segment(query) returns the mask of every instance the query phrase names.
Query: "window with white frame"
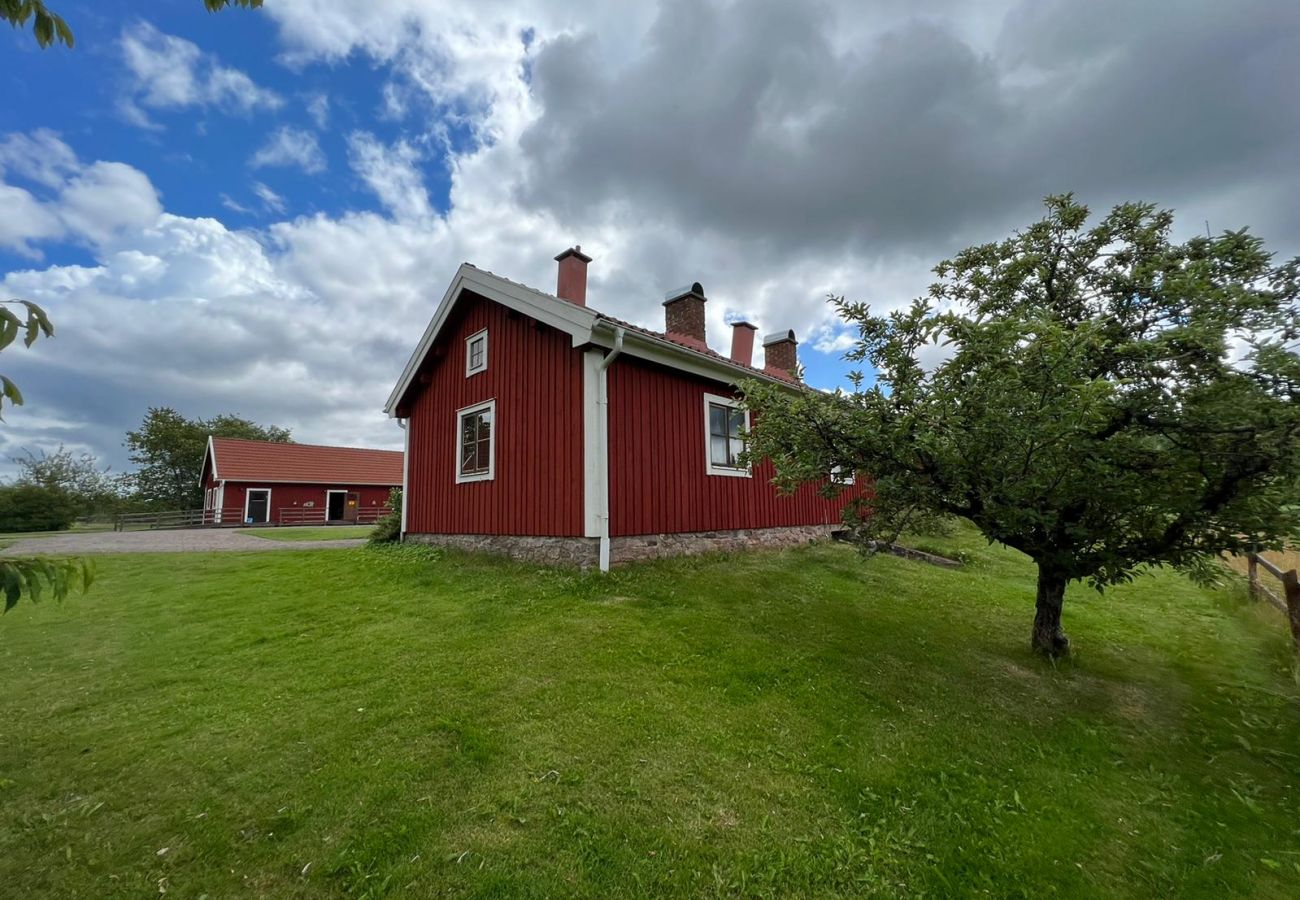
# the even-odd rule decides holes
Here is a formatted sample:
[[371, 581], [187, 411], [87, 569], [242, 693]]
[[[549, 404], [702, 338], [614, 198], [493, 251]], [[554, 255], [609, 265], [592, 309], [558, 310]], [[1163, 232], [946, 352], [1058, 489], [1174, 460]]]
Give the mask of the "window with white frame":
[[844, 486], [851, 486], [855, 484], [856, 478], [854, 471], [841, 466], [833, 466], [830, 470], [829, 474], [830, 480], [833, 484]]
[[457, 411], [457, 444], [458, 458], [456, 478], [458, 483], [494, 479], [495, 399]]
[[705, 393], [704, 404], [706, 435], [707, 472], [711, 475], [750, 477], [750, 467], [740, 461], [745, 450], [749, 428], [749, 415], [740, 402], [734, 399]]
[[484, 329], [466, 338], [466, 377], [486, 370], [488, 361], [488, 331]]

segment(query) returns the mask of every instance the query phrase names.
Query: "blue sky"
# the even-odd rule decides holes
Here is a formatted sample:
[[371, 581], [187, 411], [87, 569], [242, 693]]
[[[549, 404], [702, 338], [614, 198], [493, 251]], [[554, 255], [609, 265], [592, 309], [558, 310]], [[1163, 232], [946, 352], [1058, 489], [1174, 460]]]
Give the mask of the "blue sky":
[[967, 244], [997, 238], [1038, 216], [1043, 195], [1072, 189], [1095, 208], [1139, 198], [1176, 208], [1184, 232], [1252, 225], [1282, 254], [1300, 249], [1297, 167], [1300, 12], [1290, 4], [1188, 2], [1175, 29], [1159, 10], [1111, 0], [1088, 2], [827, 2], [799, 7], [771, 0], [587, 4], [562, 0], [381, 0], [267, 0], [265, 9], [206, 14], [198, 0], [135, 3], [62, 0], [52, 6], [73, 25], [78, 47], [38, 50], [29, 32], [0, 32], [6, 101], [0, 109], [0, 273], [6, 293], [42, 302], [60, 329], [55, 341], [5, 352], [5, 371], [25, 389], [29, 405], [5, 413], [0, 455], [67, 444], [123, 468], [122, 435], [154, 404], [202, 417], [228, 411], [291, 428], [300, 440], [395, 447], [401, 434], [380, 412], [388, 391], [457, 265], [464, 259], [542, 289], [554, 288], [554, 253], [577, 242], [592, 256], [590, 304], [616, 316], [661, 329], [663, 292], [699, 280], [709, 294], [709, 343], [726, 352], [726, 321], [744, 316], [766, 332], [795, 328], [811, 384], [842, 385], [849, 334], [824, 301], [833, 292], [892, 310], [925, 291], [931, 266]]

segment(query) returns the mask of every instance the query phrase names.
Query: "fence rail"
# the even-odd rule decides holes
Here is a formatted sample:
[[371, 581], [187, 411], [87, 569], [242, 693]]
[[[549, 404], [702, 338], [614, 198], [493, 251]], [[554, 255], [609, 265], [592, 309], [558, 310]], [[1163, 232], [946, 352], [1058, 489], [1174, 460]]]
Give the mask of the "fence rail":
[[327, 520], [327, 509], [323, 507], [308, 508], [302, 507], [279, 508], [277, 521], [269, 524], [292, 525], [318, 525], [341, 524], [373, 525], [390, 512], [387, 506], [357, 507], [355, 519], [337, 520]]
[[355, 519], [329, 521], [325, 507], [294, 507], [277, 509], [273, 522], [246, 523], [243, 507], [162, 511], [118, 514], [113, 521], [114, 531], [216, 527], [324, 525], [345, 524], [373, 525], [389, 513], [387, 506], [357, 508]]
[[[1287, 615], [1294, 644], [1300, 651], [1300, 577], [1295, 569], [1286, 572], [1268, 560], [1254, 553], [1247, 555], [1249, 588], [1252, 597], [1265, 599], [1281, 611]], [[1278, 594], [1260, 582], [1259, 573], [1260, 568], [1281, 582], [1282, 594]]]

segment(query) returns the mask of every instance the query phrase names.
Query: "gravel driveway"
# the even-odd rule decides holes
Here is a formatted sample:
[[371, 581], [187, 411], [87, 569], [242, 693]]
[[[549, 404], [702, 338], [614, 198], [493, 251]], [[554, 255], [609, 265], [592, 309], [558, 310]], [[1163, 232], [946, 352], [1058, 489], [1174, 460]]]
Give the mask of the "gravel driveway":
[[18, 540], [0, 551], [0, 555], [78, 555], [124, 553], [245, 551], [267, 551], [356, 547], [365, 543], [365, 539], [314, 541], [280, 541], [265, 539], [246, 534], [237, 529], [210, 528], [117, 532], [94, 532]]

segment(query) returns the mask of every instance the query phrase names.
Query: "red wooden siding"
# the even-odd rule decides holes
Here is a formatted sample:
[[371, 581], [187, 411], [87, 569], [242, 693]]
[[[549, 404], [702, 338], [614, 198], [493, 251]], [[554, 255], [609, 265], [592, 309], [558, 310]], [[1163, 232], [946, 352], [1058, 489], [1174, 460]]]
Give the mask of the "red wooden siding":
[[615, 536], [839, 523], [843, 507], [861, 488], [849, 488], [835, 500], [821, 497], [814, 486], [808, 484], [789, 496], [780, 496], [770, 482], [774, 472], [770, 461], [755, 464], [751, 478], [708, 475], [705, 451], [704, 393], [730, 397], [735, 393], [721, 384], [624, 356], [609, 368], [610, 533]]
[[[412, 404], [409, 422], [407, 530], [414, 533], [447, 533], [579, 536], [583, 531], [583, 497], [582, 354], [573, 348], [570, 336], [484, 299], [468, 295], [459, 300], [456, 321], [448, 321], [421, 372], [428, 380]], [[458, 441], [456, 410], [495, 398], [495, 480], [455, 483]], [[465, 377], [465, 337], [488, 328], [488, 370]]]
[[[233, 511], [237, 514], [244, 509], [247, 488], [269, 488], [271, 492], [270, 516], [273, 523], [280, 521], [280, 510], [304, 508], [305, 503], [314, 502], [316, 510], [326, 510], [327, 490], [343, 490], [358, 494], [358, 508], [380, 507], [384, 504], [390, 491], [390, 487], [311, 484], [263, 483], [255, 482], [239, 483], [226, 481], [222, 509], [229, 513]], [[218, 487], [220, 484], [209, 481], [208, 487]]]

